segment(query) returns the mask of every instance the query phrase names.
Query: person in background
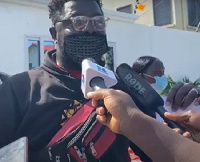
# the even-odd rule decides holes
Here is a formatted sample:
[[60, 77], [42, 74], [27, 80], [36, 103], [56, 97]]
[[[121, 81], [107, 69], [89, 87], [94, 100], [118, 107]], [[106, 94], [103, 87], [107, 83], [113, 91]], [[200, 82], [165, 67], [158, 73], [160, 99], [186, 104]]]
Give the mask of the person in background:
[[165, 73], [165, 68], [163, 62], [158, 59], [158, 58], [151, 56], [144, 56], [140, 57], [133, 63], [132, 68], [135, 71], [140, 75], [159, 93], [163, 91], [166, 87], [168, 85], [168, 81], [166, 76]]
[[[122, 91], [110, 89], [102, 89], [97, 91], [88, 93], [88, 97], [93, 100], [92, 101], [93, 106], [96, 107], [97, 117], [98, 121], [107, 126], [114, 132], [124, 135], [132, 141], [146, 153], [153, 161], [158, 162], [199, 162], [200, 146], [199, 142], [200, 142], [199, 137], [195, 142], [186, 138], [170, 129], [152, 118], [146, 115], [139, 110], [130, 96]], [[200, 137], [200, 124], [199, 126], [200, 118], [200, 113], [196, 112], [193, 113], [189, 112], [186, 114], [175, 114], [165, 113], [165, 117], [166, 117], [177, 122], [184, 123], [185, 126], [190, 127], [190, 130], [194, 132], [194, 136]], [[105, 107], [104, 107], [98, 107], [98, 101], [101, 100], [104, 102]], [[105, 108], [106, 108], [109, 113], [110, 114], [106, 113]], [[132, 126], [130, 130], [130, 125]]]
[[[168, 83], [167, 76], [166, 78], [165, 72], [165, 68], [163, 62], [161, 61], [157, 58], [152, 56], [144, 56], [140, 57], [133, 63], [132, 68], [135, 71], [142, 77], [151, 85], [153, 89], [159, 93], [161, 92], [167, 87]], [[156, 112], [155, 117], [160, 120], [161, 120], [161, 118]]]
[[[181, 83], [179, 84], [178, 84], [173, 87], [172, 88], [167, 95], [168, 96], [162, 96], [165, 102], [165, 108], [170, 112], [179, 111], [183, 111], [184, 109], [189, 110], [191, 110], [200, 111], [200, 108], [198, 107], [200, 98], [198, 98], [199, 96], [199, 89], [195, 89], [193, 85], [189, 83], [190, 84], [185, 84]], [[141, 56], [133, 63], [132, 68], [135, 71], [139, 74], [159, 93], [160, 93], [167, 87], [168, 83], [167, 76], [166, 78], [165, 72], [165, 68], [163, 62], [157, 58], [152, 56]], [[156, 116], [158, 120], [163, 122], [163, 121], [159, 115], [157, 114]]]

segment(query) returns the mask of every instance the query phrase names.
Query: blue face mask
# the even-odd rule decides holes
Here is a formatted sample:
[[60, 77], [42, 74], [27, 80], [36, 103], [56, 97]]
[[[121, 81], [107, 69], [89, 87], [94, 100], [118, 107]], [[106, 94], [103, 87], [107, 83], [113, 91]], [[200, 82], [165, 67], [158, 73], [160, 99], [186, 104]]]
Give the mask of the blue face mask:
[[161, 92], [162, 91], [167, 87], [168, 83], [167, 77], [164, 75], [160, 77], [159, 76], [155, 76], [154, 78], [156, 82], [150, 85], [155, 89], [153, 90], [156, 90], [157, 92]]

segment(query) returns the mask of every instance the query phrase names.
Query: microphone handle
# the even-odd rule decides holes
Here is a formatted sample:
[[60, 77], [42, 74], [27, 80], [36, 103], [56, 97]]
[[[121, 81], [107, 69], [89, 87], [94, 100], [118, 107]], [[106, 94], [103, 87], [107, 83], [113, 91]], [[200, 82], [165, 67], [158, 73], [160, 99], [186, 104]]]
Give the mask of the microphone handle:
[[181, 130], [181, 134], [183, 134], [185, 131], [185, 129], [179, 124], [166, 118], [164, 115], [165, 112], [169, 112], [162, 106], [161, 106], [157, 107], [157, 108], [156, 112], [161, 116], [168, 125], [170, 128], [179, 128]]
[[[92, 87], [93, 91], [95, 91], [101, 89], [107, 89], [106, 85], [105, 84], [104, 79], [101, 77], [96, 77], [92, 79], [91, 78], [90, 85]], [[99, 100], [98, 103], [99, 106], [104, 107], [104, 108], [106, 112], [107, 113], [108, 113], [106, 108], [105, 107], [105, 106], [102, 100]]]

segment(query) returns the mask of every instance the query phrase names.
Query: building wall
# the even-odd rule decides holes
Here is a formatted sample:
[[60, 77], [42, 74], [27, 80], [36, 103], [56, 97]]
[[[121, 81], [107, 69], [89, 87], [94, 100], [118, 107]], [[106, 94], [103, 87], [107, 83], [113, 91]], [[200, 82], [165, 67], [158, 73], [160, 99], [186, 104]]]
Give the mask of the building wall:
[[200, 69], [199, 58], [200, 50], [199, 46], [200, 38], [198, 33], [186, 31], [162, 28], [153, 26], [149, 27], [148, 26], [131, 23], [124, 23], [117, 21], [109, 21], [108, 28], [108, 37], [110, 42], [116, 42], [116, 49], [117, 47], [115, 58], [114, 57], [115, 63], [115, 68], [122, 63], [127, 63], [132, 66], [133, 61], [139, 57], [143, 55], [152, 55], [157, 57], [162, 60], [164, 64], [166, 69], [166, 73], [176, 80], [183, 78], [184, 76], [188, 76], [192, 81], [200, 77], [200, 74], [197, 69]]
[[[187, 4], [187, 0], [172, 0], [172, 11], [173, 23], [168, 25], [164, 26], [163, 27], [175, 29], [186, 30], [191, 31], [195, 31], [195, 27], [192, 27], [188, 26], [188, 19]], [[140, 0], [140, 4], [141, 3], [147, 6], [146, 7], [144, 11], [137, 11], [136, 15], [138, 16], [138, 20], [135, 21], [135, 23], [140, 24], [144, 24], [149, 26], [153, 26], [154, 24], [153, 8], [153, 4], [152, 0]], [[135, 8], [136, 0], [108, 0], [102, 0], [104, 8], [111, 10], [115, 10], [116, 12], [116, 8], [128, 5], [129, 4], [133, 4], [133, 8], [134, 6]]]
[[103, 6], [103, 8], [110, 10], [116, 11], [117, 8], [131, 4], [133, 4], [133, 1], [131, 0], [102, 0]]
[[[164, 62], [166, 69], [166, 73], [171, 75], [173, 78], [178, 79], [182, 77], [187, 76], [194, 80], [199, 76], [198, 68], [200, 70], [199, 57], [199, 45], [200, 39], [199, 34], [192, 32], [168, 29], [157, 27], [150, 27], [143, 25], [135, 24], [134, 22], [137, 17], [133, 15], [105, 10], [104, 9], [106, 15], [110, 18], [107, 25], [107, 32], [109, 44], [114, 47], [114, 60], [115, 68], [120, 64], [125, 62], [131, 65], [139, 56], [146, 55], [152, 55], [158, 57]], [[0, 33], [1, 38], [0, 43], [0, 70], [12, 74], [24, 71], [28, 69], [28, 62], [26, 38], [28, 36], [33, 36], [40, 37], [42, 36], [50, 38], [48, 31], [48, 29], [51, 24], [48, 18], [48, 12], [45, 4], [27, 3], [18, 4], [8, 3], [9, 0], [6, 2], [0, 2], [0, 24], [1, 28]]]
[[[144, 11], [139, 11], [137, 10], [136, 14], [138, 17], [138, 18], [135, 22], [135, 23], [149, 25], [154, 25], [153, 12], [153, 7], [152, 0], [140, 0], [141, 3], [145, 5], [146, 5], [146, 7]], [[117, 8], [125, 6], [131, 4], [133, 5], [133, 12], [135, 9], [136, 0], [102, 0], [103, 6], [103, 8], [110, 10], [116, 11]]]
[[26, 49], [27, 45], [26, 44], [26, 36], [43, 37], [50, 37], [48, 29], [51, 24], [48, 18], [47, 5], [43, 3], [37, 3], [20, 0], [0, 0], [0, 24], [1, 28], [0, 33], [1, 38], [0, 43], [0, 71], [5, 71], [11, 74], [18, 73], [16, 72], [21, 72], [28, 69], [28, 55]]

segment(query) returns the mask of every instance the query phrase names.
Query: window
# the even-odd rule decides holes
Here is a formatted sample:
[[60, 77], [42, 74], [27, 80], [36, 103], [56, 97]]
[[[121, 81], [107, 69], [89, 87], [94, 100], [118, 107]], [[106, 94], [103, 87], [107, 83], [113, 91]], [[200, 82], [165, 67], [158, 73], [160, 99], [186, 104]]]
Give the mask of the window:
[[132, 5], [130, 4], [131, 5], [124, 6], [116, 9], [117, 11], [122, 12], [128, 13], [132, 13], [133, 9], [132, 11]]
[[28, 48], [29, 64], [29, 69], [32, 69], [38, 67], [40, 64], [40, 42], [37, 40], [30, 40], [32, 39], [28, 40], [28, 44], [29, 44]]
[[187, 4], [188, 8], [188, 25], [191, 26], [197, 27], [197, 26], [200, 21], [200, 0], [188, 0], [187, 2], [188, 6]]
[[27, 42], [27, 50], [28, 60], [27, 58], [28, 62], [28, 69], [32, 69], [38, 67], [43, 62], [44, 58], [44, 54], [48, 51], [50, 51], [54, 49], [54, 42], [50, 39], [36, 38], [32, 37], [28, 37], [26, 40]]
[[170, 0], [153, 0], [153, 4], [154, 18], [154, 22], [155, 26], [159, 26], [168, 25], [173, 23], [172, 20], [172, 1]]
[[114, 70], [114, 57], [116, 48], [116, 44], [114, 43], [108, 42], [109, 50], [106, 54], [103, 55], [102, 60], [105, 61], [105, 66], [107, 69]]
[[54, 48], [54, 42], [52, 41], [44, 41], [44, 47], [43, 45], [44, 54], [49, 51], [53, 50]]
[[113, 47], [109, 47], [109, 51], [105, 54], [103, 56], [102, 60], [105, 61], [105, 66], [107, 69], [114, 70], [113, 55]]

